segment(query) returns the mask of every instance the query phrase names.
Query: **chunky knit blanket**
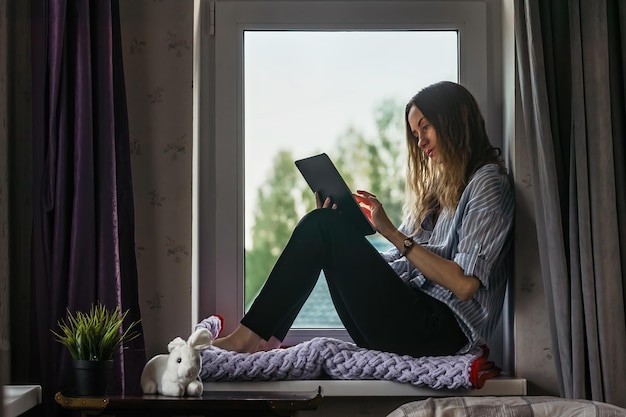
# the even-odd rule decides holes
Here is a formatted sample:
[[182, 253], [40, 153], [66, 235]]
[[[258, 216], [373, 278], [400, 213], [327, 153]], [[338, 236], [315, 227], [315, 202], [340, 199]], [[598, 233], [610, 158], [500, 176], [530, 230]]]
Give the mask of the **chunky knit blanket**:
[[[214, 346], [202, 352], [202, 368], [200, 376], [203, 381], [261, 381], [284, 380], [307, 380], [327, 377], [346, 380], [387, 380], [440, 389], [459, 389], [482, 388], [486, 379], [499, 375], [500, 369], [487, 359], [489, 350], [485, 347], [477, 348], [463, 355], [416, 357], [360, 348], [353, 343], [325, 337], [318, 337], [291, 347], [271, 350], [266, 352], [240, 353], [223, 350]], [[208, 328], [216, 336], [219, 331], [217, 322], [209, 318], [195, 326]]]

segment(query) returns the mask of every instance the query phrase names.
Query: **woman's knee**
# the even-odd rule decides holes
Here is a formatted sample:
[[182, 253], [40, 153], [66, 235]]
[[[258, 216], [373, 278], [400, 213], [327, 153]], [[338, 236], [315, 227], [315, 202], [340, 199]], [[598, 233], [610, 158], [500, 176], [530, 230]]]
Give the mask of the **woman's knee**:
[[319, 208], [313, 210], [309, 212], [304, 216], [300, 220], [296, 227], [296, 229], [308, 228], [312, 227], [317, 228], [330, 226], [331, 227], [335, 227], [338, 222], [338, 217], [340, 213], [335, 210], [330, 209], [326, 208]]
[[362, 239], [362, 236], [358, 236], [351, 227], [337, 210], [329, 209], [316, 209], [310, 212], [302, 218], [294, 230], [293, 237], [306, 239], [310, 243], [317, 241], [321, 242], [329, 248], [335, 247], [336, 244], [347, 245], [351, 244], [357, 239]]

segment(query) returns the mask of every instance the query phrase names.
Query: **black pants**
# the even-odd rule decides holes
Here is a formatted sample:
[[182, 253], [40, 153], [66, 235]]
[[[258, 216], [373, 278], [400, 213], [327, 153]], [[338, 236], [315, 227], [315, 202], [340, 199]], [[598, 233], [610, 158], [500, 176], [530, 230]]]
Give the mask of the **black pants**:
[[453, 354], [466, 344], [467, 340], [451, 311], [446, 305], [420, 291], [407, 286], [396, 274], [367, 239], [354, 233], [338, 211], [329, 209], [318, 209], [309, 213], [300, 221], [262, 289], [241, 323], [266, 340], [273, 336], [282, 341], [316, 283], [320, 273], [324, 269], [332, 300], [339, 316], [346, 329], [357, 345], [365, 348], [416, 356]]

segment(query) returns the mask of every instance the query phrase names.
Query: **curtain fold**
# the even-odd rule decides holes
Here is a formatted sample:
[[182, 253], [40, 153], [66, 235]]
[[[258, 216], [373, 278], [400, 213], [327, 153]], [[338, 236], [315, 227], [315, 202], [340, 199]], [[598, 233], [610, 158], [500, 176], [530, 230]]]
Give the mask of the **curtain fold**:
[[626, 350], [625, 285], [624, 211], [626, 195], [624, 168], [624, 125], [626, 118], [624, 105], [625, 19], [623, 2], [616, 0], [556, 0], [549, 2], [534, 0], [515, 0], [516, 48], [525, 137], [521, 139], [534, 157], [532, 168], [535, 210], [541, 263], [561, 394], [569, 398], [586, 398], [626, 406], [623, 390], [623, 379], [626, 374], [626, 362], [623, 355]]
[[[33, 118], [33, 203], [32, 270], [34, 309], [33, 331], [37, 336], [37, 349], [33, 351], [32, 374], [41, 380], [44, 388], [44, 402], [52, 401], [55, 390], [71, 386], [70, 359], [66, 349], [51, 338], [50, 329], [56, 329], [58, 320], [65, 317], [66, 309], [87, 311], [95, 300], [128, 312], [127, 324], [140, 318], [134, 238], [134, 214], [127, 117], [118, 4], [117, 0], [32, 0]], [[114, 374], [109, 387], [111, 392], [138, 392], [140, 375], [145, 359], [142, 336], [131, 343], [115, 362]]]

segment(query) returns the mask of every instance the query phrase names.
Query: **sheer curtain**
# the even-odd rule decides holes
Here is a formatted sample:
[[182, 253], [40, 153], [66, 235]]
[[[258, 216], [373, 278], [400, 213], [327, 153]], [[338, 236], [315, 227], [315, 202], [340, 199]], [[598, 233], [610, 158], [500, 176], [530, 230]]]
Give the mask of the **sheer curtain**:
[[[35, 336], [32, 366], [34, 378], [43, 382], [44, 402], [50, 415], [53, 410], [53, 397], [56, 390], [71, 386], [70, 357], [64, 348], [52, 339], [50, 331], [66, 313], [66, 309], [86, 311], [97, 299], [109, 306], [131, 311], [126, 318], [129, 322], [140, 318], [134, 238], [134, 214], [127, 115], [119, 21], [118, 0], [32, 0], [33, 114], [33, 222], [32, 244], [33, 332]], [[116, 360], [110, 392], [131, 392], [139, 390], [139, 377], [145, 361], [143, 338], [139, 338]]]
[[540, 256], [561, 395], [570, 398], [585, 398], [626, 406], [624, 390], [626, 339], [625, 302], [626, 242], [626, 163], [624, 151], [626, 113], [624, 103], [625, 89], [626, 3], [619, 0], [515, 0], [515, 30], [519, 83], [525, 134], [522, 139], [534, 157], [532, 172]]

